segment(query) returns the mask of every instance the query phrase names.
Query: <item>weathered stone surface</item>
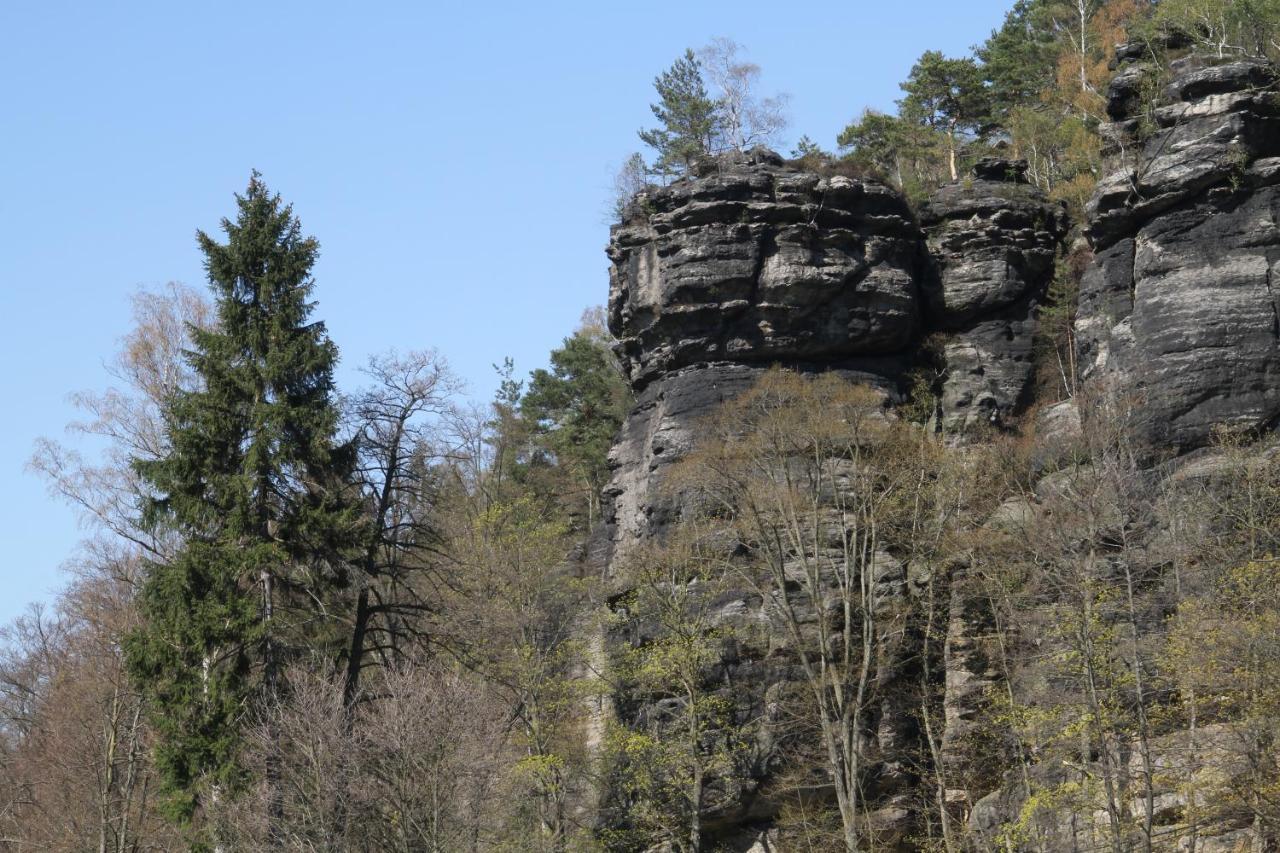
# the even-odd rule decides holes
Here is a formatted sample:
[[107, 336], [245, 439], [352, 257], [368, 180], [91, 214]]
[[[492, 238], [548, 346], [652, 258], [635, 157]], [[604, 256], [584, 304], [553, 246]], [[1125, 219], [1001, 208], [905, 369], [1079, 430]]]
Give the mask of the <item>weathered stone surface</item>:
[[[941, 187], [921, 209], [921, 223], [925, 230], [929, 253], [937, 268], [925, 281], [929, 324], [937, 328], [955, 328], [1000, 308], [1004, 308], [1045, 286], [1051, 274], [1056, 253], [1068, 223], [1063, 206], [1049, 203], [1039, 191], [1024, 181], [1025, 163], [988, 160], [976, 167], [974, 179]], [[1012, 177], [1001, 182], [978, 176], [1003, 173]]]
[[839, 176], [827, 177], [777, 166], [768, 159], [726, 162], [717, 173], [644, 192], [629, 208], [625, 223], [614, 228], [608, 253], [612, 262], [609, 316], [622, 359], [634, 383], [641, 386], [666, 372], [707, 361], [769, 362], [779, 360], [820, 360], [906, 351], [917, 330], [919, 309], [917, 293], [918, 232], [903, 198], [883, 185]]
[[[611, 451], [610, 462], [615, 474], [605, 492], [615, 557], [623, 554], [635, 543], [662, 535], [679, 514], [680, 497], [665, 490], [667, 469], [693, 448], [701, 422], [712, 415], [720, 405], [749, 389], [768, 368], [763, 365], [720, 362], [683, 368], [650, 383], [639, 394], [636, 403]], [[835, 369], [853, 381], [877, 387], [892, 399], [897, 393], [897, 377], [903, 372], [905, 361], [895, 356], [824, 364], [788, 363], [791, 368], [802, 370]]]
[[1095, 247], [1104, 248], [1135, 233], [1142, 225], [1162, 212], [1197, 198], [1205, 189], [1242, 181], [1250, 161], [1280, 154], [1280, 134], [1276, 133], [1280, 107], [1268, 67], [1253, 61], [1241, 61], [1202, 69], [1189, 60], [1163, 93], [1167, 102], [1143, 122], [1138, 114], [1144, 105], [1133, 89], [1145, 71], [1137, 65], [1118, 75], [1109, 91], [1109, 111], [1115, 123], [1103, 133], [1115, 143], [1116, 151], [1088, 206], [1088, 230]]
[[931, 197], [920, 212], [930, 264], [923, 280], [926, 328], [946, 333], [943, 349], [946, 371], [941, 397], [943, 423], [949, 431], [962, 431], [977, 424], [1003, 422], [1024, 405], [1034, 369], [1032, 359], [1036, 308], [1052, 275], [1055, 257], [1068, 225], [1064, 207], [1049, 203], [1039, 191], [1025, 182], [1026, 163], [986, 158], [975, 167], [973, 179], [943, 187]]
[[[979, 163], [972, 177], [939, 190], [914, 220], [898, 195], [877, 183], [798, 170], [767, 151], [697, 163], [694, 177], [640, 196], [612, 235], [610, 321], [639, 400], [614, 449], [606, 529], [597, 545], [615, 590], [627, 584], [616, 572], [630, 549], [669, 530], [683, 501], [668, 488], [670, 466], [695, 444], [702, 420], [753, 383], [771, 363], [807, 371], [840, 370], [896, 399], [927, 338], [935, 338], [945, 370], [940, 389], [942, 425], [952, 433], [982, 422], [1005, 423], [1029, 401], [1036, 314], [1067, 226], [1062, 210], [1026, 185], [1021, 165], [993, 159]], [[1156, 76], [1142, 49], [1122, 47], [1107, 102], [1108, 171], [1089, 206], [1088, 238], [1093, 255], [1081, 285], [1075, 331], [1083, 394], [1039, 412], [1030, 461], [1039, 481], [992, 512], [981, 532], [1012, 544], [1062, 523], [1101, 471], [1080, 453], [1096, 423], [1090, 401], [1116, 391], [1151, 445], [1181, 458], [1142, 472], [1138, 488], [1197, 488], [1222, 473], [1223, 459], [1205, 447], [1216, 425], [1268, 426], [1280, 418], [1280, 306], [1273, 281], [1280, 258], [1280, 107], [1271, 70], [1259, 63], [1181, 59], [1153, 106]], [[867, 821], [884, 834], [886, 848], [910, 849], [926, 803], [939, 794], [981, 844], [997, 849], [1002, 828], [1022, 815], [1028, 790], [1076, 784], [1082, 767], [1037, 759], [1036, 749], [990, 723], [1006, 689], [1035, 703], [1055, 689], [1039, 662], [1063, 649], [1052, 601], [1012, 634], [998, 632], [982, 558], [966, 553], [935, 574], [932, 591], [948, 603], [945, 641], [931, 687], [942, 695], [938, 753], [926, 751], [909, 691], [895, 689], [919, 674], [921, 638], [908, 627], [884, 645], [876, 678], [886, 700], [862, 735], [869, 763]], [[714, 603], [713, 621], [734, 633], [710, 677], [752, 724], [750, 772], [718, 792], [703, 826], [734, 850], [764, 843], [777, 807], [768, 787], [785, 751], [775, 717], [779, 697], [797, 678], [793, 642], [754, 589], [728, 589]], [[1230, 784], [1238, 774], [1225, 750], [1198, 768], [1178, 767], [1188, 750], [1177, 731], [1161, 730], [1151, 744], [1157, 775], [1153, 824], [1171, 832], [1189, 809], [1188, 790], [1162, 781], [1189, 776], [1204, 791]], [[1157, 578], [1175, 544], [1169, 536], [1114, 507], [1091, 518], [1102, 541], [1124, 541]], [[1045, 851], [1106, 844], [1106, 812], [1087, 803], [1078, 819], [1042, 817]], [[876, 589], [889, 607], [920, 595], [924, 584], [900, 558], [877, 552], [872, 567]], [[1135, 625], [1154, 644], [1167, 623], [1159, 583], [1139, 591]], [[1229, 824], [1201, 837], [1199, 850], [1229, 850], [1248, 840], [1248, 828]], [[903, 756], [938, 755], [946, 790], [922, 792], [919, 768]], [[1089, 557], [1088, 578], [1120, 588], [1120, 563], [1112, 556]], [[623, 722], [640, 723], [662, 715], [664, 699], [620, 710]], [[1104, 754], [1116, 766], [1134, 762], [1135, 746], [1117, 741]], [[803, 611], [805, 625], [832, 616], [826, 600]], [[1207, 755], [1219, 748], [1211, 721], [1197, 746]], [[653, 638], [656, 627], [638, 626], [639, 642]], [[812, 779], [813, 795], [823, 797], [825, 780]]]
[[[974, 177], [939, 190], [916, 221], [900, 195], [877, 183], [795, 170], [767, 151], [698, 163], [694, 177], [639, 195], [611, 236], [610, 326], [638, 400], [610, 455], [614, 474], [606, 493], [606, 576], [616, 597], [626, 592], [625, 561], [635, 547], [668, 533], [688, 499], [671, 488], [670, 468], [696, 444], [704, 418], [750, 387], [773, 363], [804, 372], [836, 371], [897, 401], [926, 336], [941, 332], [947, 372], [940, 391], [944, 426], [954, 430], [1011, 417], [1027, 400], [1036, 312], [1067, 224], [1063, 210], [1025, 183], [1025, 164], [989, 158], [976, 166]], [[713, 676], [753, 726], [751, 773], [714, 797], [719, 806], [703, 815], [706, 831], [726, 842], [775, 815], [767, 784], [778, 768], [780, 750], [770, 716], [775, 696], [800, 679], [790, 635], [754, 590], [725, 591], [712, 620], [736, 636]], [[887, 849], [912, 849], [907, 839], [920, 819], [917, 757], [926, 751], [914, 710], [921, 639], [909, 629], [885, 639], [876, 676], [882, 698], [866, 732], [868, 818]], [[947, 674], [948, 726], [975, 723], [976, 701], [991, 682], [989, 651], [968, 639], [985, 624], [976, 599], [957, 602], [949, 649], [971, 669]], [[878, 597], [891, 610], [920, 595], [927, 583], [889, 553], [879, 553], [872, 568]], [[831, 602], [791, 601], [802, 625], [839, 617], [834, 588]], [[661, 706], [619, 708], [623, 720], [636, 726], [662, 717]], [[646, 642], [651, 629], [640, 625], [626, 642]], [[829, 780], [814, 778], [813, 796], [829, 794]]]
[[[1238, 61], [1205, 68], [1192, 58], [1179, 65], [1154, 116], [1157, 128], [1143, 139], [1132, 126], [1112, 129], [1129, 154], [1118, 153], [1091, 201], [1089, 231], [1097, 255], [1082, 281], [1076, 330], [1081, 372], [1087, 385], [1124, 395], [1138, 409], [1146, 441], [1178, 452], [1206, 444], [1215, 425], [1256, 426], [1271, 423], [1280, 413], [1280, 327], [1273, 278], [1280, 251], [1276, 212], [1280, 207], [1280, 124], [1273, 70], [1258, 62]], [[1112, 85], [1112, 102], [1126, 101], [1121, 94], [1143, 70], [1138, 65], [1123, 71]], [[1128, 105], [1113, 116], [1124, 121], [1138, 105]]]

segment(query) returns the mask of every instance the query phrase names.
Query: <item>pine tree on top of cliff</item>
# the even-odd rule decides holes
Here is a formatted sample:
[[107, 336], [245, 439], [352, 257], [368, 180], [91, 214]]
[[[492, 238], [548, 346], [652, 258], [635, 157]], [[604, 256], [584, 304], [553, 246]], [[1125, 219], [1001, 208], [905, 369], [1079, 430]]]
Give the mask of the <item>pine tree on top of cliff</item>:
[[[144, 624], [125, 639], [130, 672], [151, 698], [159, 741], [156, 753], [176, 817], [187, 818], [221, 791], [229, 791], [245, 778], [239, 758], [240, 734], [255, 709], [279, 694], [283, 667], [295, 647], [324, 647], [324, 625], [312, 609], [345, 581], [342, 556], [359, 528], [359, 512], [346, 487], [353, 463], [351, 448], [335, 443], [339, 415], [334, 403], [333, 369], [338, 354], [322, 323], [311, 320], [312, 267], [319, 251], [316, 239], [303, 236], [291, 207], [269, 192], [256, 171], [239, 203], [236, 221], [222, 220], [226, 244], [197, 232], [216, 306], [216, 324], [209, 329], [191, 328], [193, 347], [186, 355], [199, 383], [197, 389], [177, 392], [166, 402], [163, 413], [171, 450], [164, 458], [133, 463], [155, 494], [143, 511], [148, 523], [177, 531], [185, 544], [170, 562], [152, 564], [138, 598]], [[272, 758], [266, 755], [266, 780], [271, 786]]]
[[1001, 28], [994, 31], [985, 43], [975, 49], [983, 75], [988, 80], [993, 115], [1004, 122], [1010, 112], [1020, 106], [1040, 103], [1042, 93], [1055, 85], [1055, 75], [1061, 50], [1061, 28], [1058, 21], [1066, 15], [1060, 4], [1046, 0], [1017, 0], [1009, 11]]
[[961, 135], [977, 131], [988, 117], [989, 107], [980, 69], [972, 58], [948, 59], [939, 51], [926, 51], [914, 65], [907, 81], [900, 85], [906, 96], [899, 102], [903, 118], [912, 119], [943, 132], [948, 140], [948, 163], [952, 181], [958, 178], [956, 162]]
[[718, 123], [718, 104], [708, 95], [701, 71], [701, 65], [693, 50], [687, 49], [684, 56], [676, 60], [670, 68], [656, 77], [654, 83], [660, 102], [650, 106], [661, 127], [639, 131], [640, 140], [656, 150], [658, 157], [653, 167], [655, 173], [667, 175], [684, 173], [698, 156], [711, 153]]

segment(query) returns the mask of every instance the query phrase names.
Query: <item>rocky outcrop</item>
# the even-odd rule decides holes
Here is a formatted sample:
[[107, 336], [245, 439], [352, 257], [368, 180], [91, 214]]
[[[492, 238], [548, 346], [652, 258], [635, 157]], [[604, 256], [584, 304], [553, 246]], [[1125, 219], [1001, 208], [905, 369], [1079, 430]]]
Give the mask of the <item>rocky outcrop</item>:
[[1240, 61], [1208, 66], [1194, 56], [1173, 63], [1171, 79], [1153, 103], [1158, 70], [1133, 61], [1137, 51], [1121, 51], [1123, 63], [1107, 95], [1111, 124], [1102, 129], [1111, 146], [1108, 171], [1089, 204], [1088, 233], [1096, 255], [1081, 284], [1077, 327], [1080, 369], [1086, 388], [1119, 393], [1138, 411], [1145, 439], [1153, 446], [1179, 453], [1208, 443], [1215, 425], [1254, 427], [1271, 424], [1280, 413], [1280, 328], [1275, 277], [1280, 254], [1280, 102], [1273, 70], [1260, 62]]
[[[1029, 465], [1039, 484], [974, 523], [991, 554], [957, 554], [929, 592], [947, 603], [945, 649], [928, 666], [943, 728], [929, 750], [896, 681], [909, 671], [919, 692], [921, 638], [907, 626], [877, 661], [877, 683], [885, 700], [867, 734], [869, 819], [887, 849], [909, 849], [921, 815], [938, 800], [991, 850], [1007, 848], [1006, 826], [1025, 817], [1029, 790], [1081, 790], [1081, 819], [1058, 819], [1051, 803], [1036, 818], [1043, 850], [1069, 849], [1106, 840], [1105, 813], [1080, 783], [1099, 760], [1134, 776], [1135, 745], [1116, 739], [1078, 765], [1039, 759], [1039, 746], [991, 724], [1004, 695], [1052, 698], [1042, 660], [1066, 650], [1054, 626], [1069, 615], [1050, 591], [1018, 635], [997, 626], [984, 559], [1016, 558], [1033, 540], [1051, 563], [1055, 548], [1070, 551], [1089, 582], [1120, 589], [1122, 571], [1141, 565], [1145, 580], [1128, 601], [1136, 641], [1156, 645], [1167, 624], [1165, 571], [1172, 562], [1154, 509], [1079, 511], [1096, 479], [1085, 447], [1100, 436], [1098, 411], [1134, 423], [1139, 437], [1159, 455], [1180, 456], [1180, 468], [1143, 468], [1130, 486], [1140, 493], [1169, 488], [1207, 464], [1188, 453], [1209, 443], [1216, 426], [1267, 427], [1280, 418], [1280, 300], [1274, 279], [1280, 257], [1280, 89], [1268, 65], [1246, 61], [1211, 64], [1192, 56], [1174, 62], [1171, 73], [1143, 64], [1151, 52], [1126, 46], [1107, 97], [1107, 173], [1096, 189], [1073, 259], [1092, 257], [1081, 281], [1075, 330], [1083, 399], [1107, 405], [1054, 404], [1039, 410]], [[638, 401], [613, 449], [606, 527], [599, 548], [602, 571], [618, 595], [626, 590], [625, 559], [636, 546], [667, 534], [685, 503], [668, 485], [670, 468], [696, 444], [703, 419], [748, 388], [774, 363], [803, 372], [835, 371], [880, 390], [890, 403], [906, 399], [922, 373], [937, 370], [935, 424], [951, 436], [984, 424], [1009, 425], [1032, 400], [1037, 313], [1069, 227], [1063, 210], [1031, 187], [1017, 162], [985, 160], [964, 180], [941, 188], [914, 214], [898, 194], [875, 181], [805, 170], [760, 151], [703, 163], [692, 177], [640, 194], [611, 234], [610, 326]], [[725, 589], [715, 615], [739, 637], [710, 674], [751, 729], [750, 771], [720, 791], [703, 827], [736, 850], [766, 837], [775, 809], [769, 785], [782, 760], [771, 714], [796, 674], [758, 591]], [[1147, 758], [1205, 787], [1233, 774], [1227, 757], [1179, 771], [1185, 736], [1174, 726], [1154, 727]], [[1162, 776], [1152, 787], [1152, 826], [1174, 827], [1196, 801]], [[924, 588], [900, 562], [877, 552], [874, 571], [889, 600], [910, 601]], [[942, 790], [923, 791], [907, 756], [937, 764]], [[1197, 849], [1234, 849], [1245, 828], [1226, 823]], [[617, 710], [626, 724], [660, 715], [641, 701]], [[1198, 748], [1214, 752], [1217, 720], [1204, 729]], [[1072, 518], [1089, 522], [1079, 535], [1059, 535]]]
[[720, 403], [744, 389], [770, 364], [808, 371], [840, 370], [896, 399], [903, 395], [906, 373], [923, 362], [922, 341], [940, 335], [945, 365], [939, 404], [942, 427], [956, 433], [977, 423], [1007, 422], [1028, 400], [1036, 310], [1053, 270], [1055, 254], [1068, 224], [1063, 210], [1025, 182], [1025, 164], [995, 159], [980, 161], [970, 179], [939, 189], [916, 219], [900, 194], [877, 182], [792, 168], [771, 152], [757, 151], [704, 163], [702, 175], [638, 194], [611, 233], [609, 319], [622, 363], [639, 397], [613, 452], [614, 478], [607, 494], [614, 506], [613, 539], [616, 544], [661, 533], [673, 510], [657, 497], [663, 469], [691, 445], [698, 421]]
[[840, 369], [895, 396], [920, 328], [919, 232], [904, 199], [882, 184], [786, 168], [776, 155], [758, 150], [747, 156], [720, 159], [701, 177], [650, 190], [635, 199], [611, 234], [609, 321], [624, 368], [637, 392], [637, 404], [612, 452], [615, 475], [607, 493], [614, 506], [613, 539], [619, 545], [662, 532], [673, 511], [659, 499], [664, 469], [691, 446], [698, 423], [718, 405], [751, 385], [772, 363], [803, 370]]
[[[1026, 184], [1020, 164], [984, 160], [971, 178], [938, 191], [918, 220], [900, 194], [875, 181], [798, 169], [761, 150], [704, 163], [695, 176], [638, 195], [611, 234], [609, 323], [638, 400], [610, 455], [614, 474], [607, 491], [607, 576], [619, 596], [628, 582], [620, 567], [635, 546], [664, 536], [681, 512], [682, 498], [667, 487], [669, 468], [695, 445], [703, 419], [748, 388], [774, 363], [803, 372], [837, 371], [851, 380], [878, 388], [889, 402], [902, 400], [913, 368], [923, 365], [922, 341], [941, 334], [946, 371], [941, 382], [940, 426], [958, 432], [978, 423], [1007, 422], [1027, 400], [1036, 312], [1067, 224], [1063, 211]], [[721, 617], [742, 628], [742, 638], [714, 677], [737, 687], [733, 702], [756, 727], [752, 779], [738, 784], [730, 803], [705, 816], [708, 831], [731, 834], [735, 826], [772, 818], [766, 783], [779, 764], [768, 722], [771, 699], [796, 674], [770, 657], [778, 646], [758, 594], [726, 592]], [[924, 751], [913, 713], [893, 713], [890, 698], [870, 737], [880, 761], [869, 775], [870, 818], [886, 844], [908, 835], [918, 814], [911, 806], [913, 774], [903, 756]], [[917, 671], [919, 653], [906, 633], [882, 662], [885, 696], [893, 697], [892, 680]], [[903, 565], [886, 557], [881, 580], [897, 597], [914, 594]], [[633, 707], [619, 712], [642, 718], [652, 713]]]
[[624, 365], [638, 387], [681, 367], [714, 361], [765, 364], [775, 361], [824, 361], [903, 352], [916, 336], [919, 313], [916, 283], [918, 233], [907, 205], [898, 194], [878, 183], [783, 168], [776, 156], [759, 152], [737, 162], [722, 160], [713, 174], [645, 192], [628, 208], [625, 224], [614, 230], [608, 253], [612, 264], [609, 314]]
[[1063, 206], [1049, 203], [1040, 192], [1026, 182], [1025, 164], [990, 159], [979, 162], [971, 180], [943, 187], [931, 197], [920, 212], [931, 267], [922, 281], [927, 327], [943, 332], [942, 356], [946, 366], [940, 405], [945, 428], [955, 433], [980, 423], [1006, 423], [1027, 400], [1034, 371], [1033, 348], [1036, 326], [1035, 312], [1053, 272], [1055, 259], [1069, 223]]
[[[896, 401], [920, 331], [921, 234], [906, 203], [897, 193], [876, 182], [787, 168], [775, 155], [758, 151], [747, 157], [719, 159], [700, 176], [639, 195], [612, 234], [609, 318], [624, 368], [637, 392], [637, 402], [611, 452], [614, 475], [607, 491], [611, 583], [620, 595], [629, 582], [620, 567], [635, 546], [664, 535], [680, 515], [681, 496], [667, 488], [669, 468], [696, 444], [700, 424], [722, 404], [748, 389], [775, 363], [804, 372], [837, 371], [853, 381], [876, 387]], [[723, 840], [741, 833], [738, 827], [771, 818], [776, 807], [761, 791], [777, 764], [775, 735], [769, 723], [770, 698], [796, 677], [785, 655], [778, 658], [764, 603], [750, 590], [727, 590], [715, 616], [739, 638], [710, 679], [739, 686], [728, 697], [750, 723], [754, 741], [748, 776], [719, 794], [714, 812], [704, 815], [705, 830]], [[655, 715], [657, 709], [619, 708], [627, 723]]]

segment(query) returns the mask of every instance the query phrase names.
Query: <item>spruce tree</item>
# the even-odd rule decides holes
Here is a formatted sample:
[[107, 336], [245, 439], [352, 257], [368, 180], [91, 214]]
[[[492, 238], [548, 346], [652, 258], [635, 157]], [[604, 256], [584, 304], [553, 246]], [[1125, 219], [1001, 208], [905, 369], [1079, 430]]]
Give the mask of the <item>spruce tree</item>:
[[[197, 232], [217, 310], [213, 328], [192, 330], [193, 348], [186, 355], [198, 380], [196, 388], [177, 392], [166, 402], [164, 414], [171, 450], [165, 458], [134, 464], [154, 492], [143, 512], [147, 522], [176, 532], [183, 544], [174, 560], [151, 565], [138, 599], [144, 624], [127, 638], [126, 651], [131, 672], [151, 698], [158, 735], [157, 759], [178, 817], [189, 817], [212, 795], [233, 790], [245, 777], [239, 758], [241, 731], [260, 707], [279, 696], [283, 667], [300, 649], [324, 645], [328, 626], [317, 610], [345, 583], [344, 553], [359, 533], [359, 511], [347, 488], [354, 459], [351, 447], [337, 444], [333, 373], [337, 352], [322, 323], [311, 321], [312, 267], [319, 253], [317, 240], [302, 235], [299, 221], [254, 171], [234, 222], [223, 219], [226, 244]], [[273, 760], [266, 756], [269, 788]]]

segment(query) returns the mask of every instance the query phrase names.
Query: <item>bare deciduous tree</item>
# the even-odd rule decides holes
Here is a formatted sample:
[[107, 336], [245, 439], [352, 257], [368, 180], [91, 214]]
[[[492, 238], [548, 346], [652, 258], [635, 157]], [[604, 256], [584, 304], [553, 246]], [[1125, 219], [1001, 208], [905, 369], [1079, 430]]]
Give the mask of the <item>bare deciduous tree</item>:
[[362, 671], [372, 663], [395, 664], [402, 660], [412, 637], [420, 632], [433, 605], [427, 598], [431, 585], [420, 580], [432, 564], [425, 553], [439, 541], [432, 519], [436, 473], [432, 468], [452, 453], [444, 444], [442, 423], [453, 414], [453, 400], [461, 386], [440, 354], [430, 351], [372, 357], [365, 372], [375, 384], [348, 403], [356, 437], [358, 458], [356, 473], [368, 515], [368, 541], [356, 560], [356, 593], [347, 658], [344, 690], [348, 708], [356, 701]]
[[786, 109], [789, 98], [785, 95], [762, 97], [757, 92], [761, 70], [757, 64], [746, 60], [742, 46], [725, 37], [717, 37], [697, 52], [703, 69], [717, 91], [716, 147], [722, 150], [746, 150], [753, 146], [776, 144], [778, 135], [787, 127]]
[[233, 849], [251, 851], [419, 851], [457, 853], [495, 849], [507, 826], [506, 771], [515, 757], [508, 751], [506, 706], [478, 679], [446, 664], [434, 661], [424, 665], [387, 667], [366, 681], [370, 701], [359, 703], [354, 726], [350, 721], [341, 672], [330, 677], [297, 666], [288, 673], [291, 695], [267, 708], [250, 734], [251, 752], [261, 755], [273, 744], [279, 748], [283, 817], [271, 833], [264, 818], [265, 808], [252, 806], [270, 796], [264, 787], [223, 805], [210, 816]]
[[938, 539], [932, 527], [943, 520], [932, 497], [936, 448], [931, 439], [885, 412], [883, 395], [829, 373], [810, 379], [777, 369], [765, 375], [755, 387], [727, 405], [706, 427], [706, 439], [682, 464], [675, 481], [704, 504], [710, 514], [729, 520], [733, 533], [751, 555], [745, 572], [793, 647], [822, 746], [824, 769], [835, 791], [844, 849], [855, 852], [874, 842], [868, 826], [865, 792], [874, 754], [880, 751], [877, 730], [886, 675], [907, 626], [907, 602], [898, 590], [910, 572], [929, 571], [924, 542]]

